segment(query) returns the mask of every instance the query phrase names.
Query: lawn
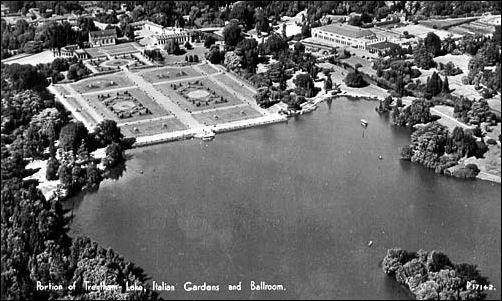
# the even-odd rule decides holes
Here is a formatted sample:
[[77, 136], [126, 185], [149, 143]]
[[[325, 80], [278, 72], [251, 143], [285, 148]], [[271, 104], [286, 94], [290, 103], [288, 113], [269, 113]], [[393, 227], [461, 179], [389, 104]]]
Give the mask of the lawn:
[[107, 53], [113, 56], [138, 52], [141, 52], [137, 48], [132, 45], [132, 43], [129, 43], [125, 44], [120, 44], [111, 46], [101, 47], [102, 50]]
[[148, 136], [157, 134], [161, 133], [177, 131], [181, 130], [185, 130], [188, 128], [175, 117], [171, 117], [163, 119], [159, 120], [154, 120], [135, 124], [121, 125], [120, 127], [123, 134], [127, 137], [131, 137]]
[[472, 18], [465, 18], [443, 19], [433, 19], [420, 21], [419, 23], [424, 25], [430, 28], [437, 29], [447, 29], [453, 26], [457, 26], [463, 24], [475, 21], [478, 17], [474, 17]]
[[72, 86], [76, 91], [82, 94], [86, 93], [95, 92], [112, 89], [131, 87], [135, 84], [125, 76], [123, 72], [118, 72], [111, 75], [93, 77], [76, 82]]
[[196, 113], [192, 114], [193, 117], [202, 124], [209, 125], [213, 125], [231, 122], [241, 120], [260, 117], [263, 115], [249, 106], [244, 106], [242, 107], [237, 107], [219, 110], [210, 112]]
[[219, 74], [214, 76], [214, 79], [216, 79], [221, 83], [230, 88], [236, 92], [249, 98], [252, 100], [254, 100], [253, 98], [256, 93], [251, 92], [248, 88], [245, 87], [243, 83], [240, 83], [234, 80], [229, 76], [225, 74]]
[[213, 74], [218, 72], [220, 70], [218, 70], [214, 67], [210, 65], [206, 64], [202, 64], [202, 65], [197, 66], [206, 73], [209, 74]]
[[89, 55], [92, 58], [106, 57], [106, 53], [101, 50], [102, 48], [97, 47], [95, 48], [86, 48], [85, 50]]
[[200, 76], [202, 75], [191, 67], [167, 67], [165, 68], [160, 68], [152, 70], [153, 69], [139, 71], [138, 73], [147, 81], [151, 83], [155, 83], [160, 82], [181, 79], [191, 77]]

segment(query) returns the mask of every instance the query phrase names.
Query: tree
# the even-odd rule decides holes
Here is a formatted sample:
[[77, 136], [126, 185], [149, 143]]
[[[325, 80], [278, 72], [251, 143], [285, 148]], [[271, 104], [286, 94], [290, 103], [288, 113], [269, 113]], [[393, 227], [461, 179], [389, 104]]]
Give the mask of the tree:
[[275, 58], [278, 54], [278, 53], [287, 49], [288, 49], [288, 44], [286, 39], [277, 34], [272, 34], [263, 45], [263, 54], [267, 55], [272, 54], [273, 54]]
[[328, 74], [325, 81], [324, 86], [324, 88], [326, 92], [332, 89], [333, 84], [332, 83], [331, 76]]
[[214, 44], [216, 43], [216, 39], [212, 36], [211, 37], [210, 35], [206, 37], [204, 41], [204, 47], [209, 48]]
[[442, 93], [450, 93], [449, 82], [448, 83], [448, 78], [446, 75], [445, 78], [443, 82], [442, 91]]
[[166, 44], [165, 49], [168, 54], [175, 54], [175, 55], [180, 53], [180, 50], [179, 45], [177, 41], [173, 39], [170, 39]]
[[237, 68], [240, 67], [241, 62], [242, 58], [233, 51], [229, 51], [225, 53], [224, 61], [224, 65], [229, 69], [232, 70]]
[[220, 63], [222, 59], [222, 55], [218, 47], [212, 47], [208, 53], [206, 55], [206, 59], [212, 63], [214, 64], [218, 64]]
[[241, 35], [241, 29], [238, 24], [234, 23], [231, 23], [225, 27], [223, 32], [224, 42], [225, 40], [225, 45], [230, 46], [236, 46], [242, 38]]
[[53, 62], [52, 63], [52, 68], [57, 71], [59, 72], [68, 70], [69, 66], [68, 62], [66, 59], [62, 58], [55, 58]]
[[86, 172], [86, 186], [89, 188], [94, 188], [98, 186], [102, 179], [101, 173], [99, 169], [97, 167], [95, 163], [91, 162], [87, 167]]
[[85, 142], [83, 138], [82, 140], [79, 148], [77, 151], [77, 155], [79, 159], [85, 162], [90, 158], [88, 150]]
[[46, 179], [50, 181], [58, 179], [57, 174], [57, 172], [59, 168], [59, 163], [56, 158], [52, 157], [47, 161]]
[[60, 136], [60, 142], [59, 147], [63, 148], [65, 151], [72, 150], [77, 150], [82, 140], [88, 140], [88, 131], [82, 122], [70, 122], [61, 129]]
[[186, 41], [184, 45], [185, 49], [189, 50], [194, 48], [193, 47], [192, 45], [191, 45], [189, 41]]
[[104, 165], [109, 168], [116, 166], [119, 163], [124, 160], [122, 147], [118, 143], [112, 142], [106, 149], [106, 156], [103, 160]]
[[121, 143], [123, 136], [117, 124], [114, 120], [104, 120], [97, 124], [94, 130], [93, 139], [96, 143], [96, 147], [104, 147], [112, 142]]
[[347, 86], [352, 87], [358, 88], [367, 86], [368, 84], [364, 79], [362, 74], [358, 72], [349, 72], [344, 80]]
[[72, 184], [72, 179], [71, 168], [66, 164], [61, 164], [58, 171], [60, 183], [66, 188], [71, 188]]
[[426, 48], [427, 51], [434, 57], [440, 55], [441, 49], [441, 40], [435, 33], [431, 32], [429, 32], [424, 40], [424, 44]]
[[258, 63], [258, 52], [257, 48], [258, 44], [255, 39], [244, 39], [237, 44], [236, 49], [236, 53], [241, 53], [242, 57], [241, 63], [243, 68], [245, 68], [250, 72], [254, 74]]
[[420, 42], [413, 52], [414, 57], [414, 61], [417, 66], [418, 67], [427, 70], [436, 66], [436, 64], [434, 60], [433, 59], [433, 55], [429, 52], [424, 44], [425, 43]]

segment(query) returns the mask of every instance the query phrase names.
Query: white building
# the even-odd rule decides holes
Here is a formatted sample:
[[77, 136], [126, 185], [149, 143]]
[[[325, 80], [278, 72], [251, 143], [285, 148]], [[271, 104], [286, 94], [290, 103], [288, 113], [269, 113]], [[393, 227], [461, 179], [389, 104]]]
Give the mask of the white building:
[[337, 23], [323, 26], [322, 27], [312, 28], [311, 33], [313, 41], [318, 41], [324, 44], [327, 44], [333, 47], [339, 47], [352, 46], [352, 47], [366, 50], [367, 45], [384, 41], [387, 39], [377, 36], [375, 33], [368, 29], [364, 29], [346, 24]]

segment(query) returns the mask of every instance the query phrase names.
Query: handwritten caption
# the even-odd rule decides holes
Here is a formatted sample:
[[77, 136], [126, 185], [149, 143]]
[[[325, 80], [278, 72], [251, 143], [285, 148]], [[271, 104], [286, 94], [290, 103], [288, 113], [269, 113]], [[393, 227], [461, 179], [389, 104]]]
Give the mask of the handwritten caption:
[[[182, 289], [187, 292], [218, 292], [223, 290], [234, 291], [242, 291], [243, 287], [242, 280], [234, 284], [227, 284], [223, 285], [219, 284], [208, 284], [207, 282], [199, 283], [195, 283], [188, 281], [182, 285]], [[82, 285], [82, 289], [86, 291], [120, 291], [131, 292], [144, 291], [147, 287], [137, 283], [130, 283], [126, 282], [125, 287], [120, 285], [109, 285], [104, 282], [98, 283], [98, 284], [87, 281], [83, 281]], [[286, 291], [286, 287], [282, 284], [273, 284], [262, 281], [250, 281], [246, 286], [252, 291]], [[37, 280], [36, 285], [36, 290], [41, 291], [61, 291], [65, 289], [72, 291], [76, 289], [76, 281], [65, 287], [63, 285], [51, 283], [45, 284]], [[149, 288], [154, 291], [174, 291], [178, 290], [177, 285], [162, 281], [161, 282], [153, 281], [152, 282]]]

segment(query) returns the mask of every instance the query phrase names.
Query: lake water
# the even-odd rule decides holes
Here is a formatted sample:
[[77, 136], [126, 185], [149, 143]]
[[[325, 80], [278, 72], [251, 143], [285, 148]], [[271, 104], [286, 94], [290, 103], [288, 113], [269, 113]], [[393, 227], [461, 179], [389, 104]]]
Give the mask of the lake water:
[[[317, 111], [285, 123], [217, 135], [215, 140], [207, 143], [197, 140], [178, 142], [132, 150], [124, 172], [117, 180], [105, 180], [97, 192], [79, 195], [69, 202], [73, 209], [72, 233], [88, 235], [105, 247], [111, 247], [142, 268], [154, 280], [176, 285], [176, 291], [160, 294], [165, 298], [224, 298], [395, 299], [412, 298], [407, 292], [385, 276], [379, 264], [389, 248], [398, 247], [409, 250], [439, 250], [447, 254], [453, 262], [477, 264], [481, 271], [498, 289], [488, 294], [489, 299], [500, 299], [501, 281], [501, 185], [483, 181], [466, 181], [439, 175], [418, 165], [399, 160], [399, 148], [410, 140], [408, 130], [393, 128], [385, 117], [375, 113], [376, 102], [339, 100], [323, 103]], [[287, 290], [272, 292], [250, 291], [250, 281], [282, 284]], [[220, 285], [220, 292], [185, 292], [182, 285], [188, 281], [197, 284]], [[242, 292], [228, 292], [228, 285], [242, 283]], [[369, 120], [369, 126], [363, 130], [359, 119]], [[369, 240], [375, 243], [368, 248]]]

